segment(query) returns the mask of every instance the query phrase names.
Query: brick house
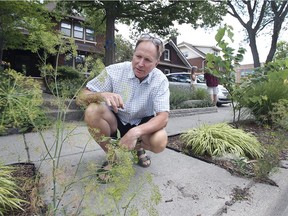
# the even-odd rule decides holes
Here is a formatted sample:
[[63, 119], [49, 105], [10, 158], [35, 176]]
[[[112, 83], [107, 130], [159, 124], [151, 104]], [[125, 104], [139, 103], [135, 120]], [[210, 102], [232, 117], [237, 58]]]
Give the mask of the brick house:
[[160, 59], [160, 62], [157, 67], [159, 69], [165, 74], [173, 73], [178, 72], [190, 72], [192, 68], [191, 64], [188, 61], [183, 54], [178, 48], [176, 39], [175, 39], [164, 42], [164, 51]]
[[178, 47], [190, 64], [197, 67], [199, 72], [203, 72], [206, 64], [206, 55], [209, 53], [213, 53], [216, 55], [220, 55], [220, 53], [221, 49], [214, 46], [197, 45], [193, 45], [189, 43], [185, 42], [180, 42], [182, 43], [178, 44]]
[[[88, 55], [93, 55], [97, 58], [98, 57], [103, 57], [104, 53], [104, 45], [105, 37], [101, 34], [97, 34], [93, 29], [85, 27], [82, 23], [85, 21], [83, 17], [70, 15], [72, 16], [67, 16], [59, 22], [52, 18], [52, 19], [56, 24], [54, 28], [65, 35], [63, 36], [75, 38], [74, 39], [77, 46], [77, 56], [69, 60], [65, 60], [65, 55], [60, 56], [59, 60], [58, 65], [67, 65], [75, 67], [79, 64], [82, 64]], [[40, 77], [40, 72], [38, 68], [39, 62], [40, 64], [39, 57], [35, 54], [28, 50], [18, 49], [4, 50], [3, 55], [3, 61], [6, 61], [10, 63], [12, 69], [23, 73], [27, 76], [36, 77]], [[48, 10], [53, 11], [55, 7], [55, 2], [49, 2], [46, 6]], [[56, 62], [56, 57], [52, 57], [48, 59], [48, 62], [55, 66]]]

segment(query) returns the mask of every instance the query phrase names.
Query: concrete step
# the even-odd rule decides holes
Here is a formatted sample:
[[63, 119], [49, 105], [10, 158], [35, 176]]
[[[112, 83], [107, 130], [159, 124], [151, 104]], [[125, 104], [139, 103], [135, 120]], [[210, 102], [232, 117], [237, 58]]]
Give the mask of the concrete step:
[[64, 106], [69, 109], [74, 110], [78, 110], [82, 108], [76, 104], [76, 99], [66, 99], [63, 104], [63, 101], [59, 101], [58, 98], [53, 95], [45, 93], [43, 93], [43, 99], [44, 99], [43, 103], [43, 107], [51, 109], [58, 109], [58, 107]]
[[59, 112], [65, 112], [65, 121], [82, 121], [84, 116], [84, 111], [81, 107], [76, 104], [76, 100], [74, 99], [66, 99], [63, 104], [63, 101], [59, 101], [58, 98], [51, 94], [50, 94], [43, 92], [43, 104], [42, 106], [46, 113], [49, 119], [56, 120]]
[[55, 110], [57, 110], [59, 106], [60, 107], [67, 108], [71, 110], [79, 110], [82, 108], [76, 104], [76, 100], [74, 99], [68, 99], [64, 101], [64, 103], [61, 101], [56, 100], [58, 99], [44, 99], [43, 103], [43, 107]]
[[[65, 116], [65, 122], [76, 121], [83, 121], [84, 117], [84, 111], [82, 110], [66, 110], [65, 113], [63, 113]], [[56, 110], [48, 110], [46, 113], [49, 119], [54, 120], [56, 120], [59, 112]]]

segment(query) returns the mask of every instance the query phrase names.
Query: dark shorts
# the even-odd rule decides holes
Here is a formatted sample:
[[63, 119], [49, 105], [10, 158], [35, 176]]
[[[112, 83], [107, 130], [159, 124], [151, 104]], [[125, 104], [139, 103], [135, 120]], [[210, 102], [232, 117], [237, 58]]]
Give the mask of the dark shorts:
[[[123, 124], [116, 113], [113, 112], [117, 120], [118, 128], [118, 129], [120, 133], [122, 138], [131, 128], [138, 126], [136, 125], [132, 125], [128, 123], [129, 124], [123, 125]], [[149, 117], [144, 117], [138, 125], [140, 125], [147, 122], [152, 118], [155, 116], [147, 116]], [[113, 138], [117, 138], [117, 131], [110, 136]]]

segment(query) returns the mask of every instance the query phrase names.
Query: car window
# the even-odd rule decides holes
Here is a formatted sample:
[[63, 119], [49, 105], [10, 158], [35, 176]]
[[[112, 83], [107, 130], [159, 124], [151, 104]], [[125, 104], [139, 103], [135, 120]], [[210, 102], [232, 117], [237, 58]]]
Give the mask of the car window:
[[188, 74], [170, 74], [168, 75], [167, 76], [168, 80], [171, 82], [179, 82], [186, 83], [190, 83], [191, 79], [190, 80], [190, 75]]
[[206, 83], [206, 82], [203, 75], [198, 75], [197, 78], [197, 83]]
[[177, 76], [173, 75], [168, 75], [167, 77], [169, 81], [173, 82], [177, 82]]

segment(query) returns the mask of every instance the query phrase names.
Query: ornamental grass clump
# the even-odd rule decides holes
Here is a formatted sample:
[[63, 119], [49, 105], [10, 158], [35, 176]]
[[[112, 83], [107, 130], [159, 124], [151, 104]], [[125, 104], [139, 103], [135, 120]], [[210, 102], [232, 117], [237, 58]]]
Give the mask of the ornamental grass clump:
[[6, 215], [5, 213], [13, 209], [19, 209], [24, 210], [21, 208], [21, 204], [25, 203], [26, 201], [19, 199], [19, 194], [18, 192], [19, 188], [15, 182], [13, 176], [12, 178], [11, 174], [14, 170], [14, 168], [0, 164], [0, 215], [2, 216]]
[[203, 125], [198, 128], [194, 128], [189, 130], [182, 134], [181, 133], [180, 139], [185, 143], [184, 148], [189, 153], [196, 155], [203, 156], [222, 156], [228, 154], [233, 154], [237, 156], [246, 157], [252, 159], [256, 159], [262, 157], [261, 145], [255, 136], [240, 129], [236, 129], [232, 127], [225, 123], [218, 123], [220, 124], [208, 125]]

